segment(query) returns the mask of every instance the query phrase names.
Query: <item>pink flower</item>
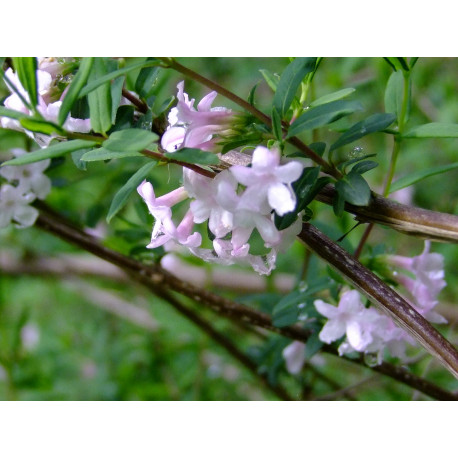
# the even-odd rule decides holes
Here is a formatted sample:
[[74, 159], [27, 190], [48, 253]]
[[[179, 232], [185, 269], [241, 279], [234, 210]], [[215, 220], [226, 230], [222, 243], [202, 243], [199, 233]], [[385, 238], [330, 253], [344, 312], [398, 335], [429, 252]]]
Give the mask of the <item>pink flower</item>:
[[209, 229], [217, 238], [221, 238], [228, 234], [233, 228], [233, 214], [218, 203], [216, 197], [220, 183], [224, 183], [235, 192], [237, 184], [235, 180], [228, 171], [221, 172], [213, 179], [201, 175], [188, 169], [183, 169], [184, 186], [190, 197], [195, 198], [190, 207], [193, 213], [195, 223], [201, 223], [209, 219]]
[[194, 248], [200, 246], [202, 239], [201, 235], [197, 232], [191, 234], [194, 223], [194, 218], [190, 209], [188, 211], [180, 224], [176, 227], [171, 218], [172, 214], [171, 207], [187, 198], [187, 193], [183, 187], [178, 188], [163, 196], [156, 198], [154, 192], [153, 186], [145, 180], [138, 186], [137, 191], [144, 200], [148, 208], [151, 215], [155, 218], [155, 222], [152, 233], [151, 241], [147, 248], [156, 248], [163, 245], [168, 242], [172, 241], [181, 245]]
[[305, 349], [306, 345], [303, 343], [298, 341], [294, 341], [283, 350], [282, 354], [286, 364], [287, 369], [289, 373], [295, 375], [300, 373], [305, 362]]
[[342, 295], [337, 308], [320, 300], [316, 300], [314, 304], [319, 313], [328, 318], [328, 322], [324, 326], [319, 335], [320, 340], [328, 344], [343, 337], [346, 333], [350, 345], [357, 351], [364, 351], [368, 344], [372, 343], [372, 338], [368, 320], [363, 316], [365, 309], [360, 299], [359, 293], [355, 290], [346, 291], [343, 295]]
[[296, 197], [292, 188], [291, 183], [297, 180], [300, 176], [303, 169], [303, 165], [297, 161], [292, 161], [280, 166], [280, 154], [278, 150], [270, 150], [262, 146], [258, 146], [254, 151], [252, 161], [252, 166], [248, 167], [235, 165], [231, 167], [231, 172], [240, 184], [247, 186], [246, 197], [254, 205], [262, 206], [265, 199], [276, 212], [280, 216], [293, 211], [296, 205]]
[[216, 145], [213, 136], [230, 128], [233, 117], [232, 111], [223, 107], [219, 107], [211, 108], [211, 105], [218, 94], [214, 91], [203, 98], [198, 105], [196, 110], [194, 107], [194, 99], [189, 100], [188, 94], [184, 92], [184, 80], [177, 85], [178, 91], [177, 96], [178, 102], [176, 107], [171, 110], [168, 117], [169, 123], [169, 127], [161, 139], [161, 144], [164, 149], [169, 152], [173, 152], [183, 147], [197, 148], [208, 151], [212, 151]]
[[446, 285], [444, 278], [444, 263], [443, 256], [437, 253], [430, 253], [430, 241], [425, 241], [424, 251], [419, 255], [412, 258], [398, 255], [386, 256], [388, 263], [394, 266], [403, 269], [414, 277], [413, 278], [394, 271], [394, 276], [397, 281], [406, 288], [413, 300], [413, 307], [426, 318], [430, 321], [436, 323], [445, 323], [446, 319], [432, 309], [438, 304], [437, 297], [440, 292]]

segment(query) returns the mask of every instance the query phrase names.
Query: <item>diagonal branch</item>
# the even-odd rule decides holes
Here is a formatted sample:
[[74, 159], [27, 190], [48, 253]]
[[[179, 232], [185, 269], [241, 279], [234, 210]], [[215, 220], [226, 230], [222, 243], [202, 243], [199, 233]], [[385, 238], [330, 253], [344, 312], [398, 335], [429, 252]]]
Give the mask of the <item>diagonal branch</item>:
[[[41, 209], [36, 225], [40, 228], [109, 262], [122, 268], [136, 280], [154, 290], [156, 287], [166, 288], [184, 295], [215, 311], [220, 315], [241, 322], [264, 328], [298, 341], [306, 342], [311, 333], [297, 325], [278, 328], [272, 325], [270, 316], [227, 299], [183, 281], [177, 278], [155, 265], [146, 265], [129, 258], [102, 245], [93, 237], [83, 232], [52, 211]], [[385, 374], [400, 382], [436, 399], [443, 400], [458, 400], [458, 396], [443, 389], [428, 381], [414, 375], [402, 368], [385, 363], [372, 369]], [[329, 345], [325, 345], [322, 350], [337, 356], [337, 350]], [[351, 360], [351, 362], [364, 365], [362, 359], [358, 361]]]
[[308, 248], [322, 258], [332, 267], [342, 275], [370, 300], [388, 314], [420, 342], [429, 352], [437, 357], [440, 361], [454, 376], [458, 378], [458, 351], [422, 316], [399, 295], [356, 259], [331, 240], [309, 223], [304, 223], [299, 237]]

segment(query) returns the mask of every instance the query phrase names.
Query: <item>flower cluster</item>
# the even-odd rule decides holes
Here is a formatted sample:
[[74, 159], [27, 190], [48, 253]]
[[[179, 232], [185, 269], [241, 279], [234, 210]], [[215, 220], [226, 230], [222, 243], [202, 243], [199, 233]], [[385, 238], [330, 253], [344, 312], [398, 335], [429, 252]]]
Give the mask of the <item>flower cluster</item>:
[[[278, 151], [259, 146], [254, 150], [251, 166], [233, 166], [217, 175], [213, 180], [188, 169], [184, 169], [183, 186], [162, 197], [156, 198], [151, 184], [145, 181], [139, 186], [138, 191], [145, 201], [150, 212], [156, 219], [149, 248], [154, 248], [172, 241], [188, 248], [191, 253], [207, 261], [228, 265], [236, 262], [250, 264], [258, 273], [267, 274], [274, 268], [277, 252], [284, 249], [292, 243], [294, 236], [299, 233], [301, 224], [299, 220], [287, 229], [279, 231], [274, 224], [274, 211], [281, 216], [293, 210], [296, 204], [296, 198], [291, 184], [299, 178], [303, 168], [302, 164], [296, 161], [280, 164], [280, 155]], [[187, 198], [193, 199], [182, 222], [176, 227], [171, 218], [171, 206]], [[250, 238], [256, 228], [269, 250], [264, 257], [250, 254]], [[208, 221], [208, 230], [214, 236], [211, 249], [201, 247], [203, 237], [197, 232], [192, 233], [194, 223], [200, 224]]]
[[[354, 290], [348, 290], [342, 294], [337, 307], [317, 299], [314, 304], [319, 313], [328, 319], [318, 336], [320, 340], [329, 344], [345, 337], [338, 349], [340, 355], [355, 351], [376, 355], [378, 365], [382, 360], [386, 348], [393, 357], [405, 358], [405, 343], [416, 344], [407, 332], [397, 326], [392, 319], [372, 307], [366, 308], [361, 301], [359, 293]], [[405, 273], [393, 272], [394, 277], [407, 291], [409, 296], [405, 299], [425, 318], [434, 323], [445, 323], [446, 319], [432, 309], [438, 304], [437, 297], [439, 293], [446, 284], [444, 280], [444, 262], [442, 254], [430, 253], [430, 241], [425, 241], [425, 247], [422, 254], [411, 258], [403, 256], [393, 255], [383, 257], [385, 261], [394, 268], [403, 269]], [[294, 342], [284, 349], [283, 354], [288, 371], [293, 374], [299, 373], [305, 361], [304, 353], [305, 345], [298, 342]]]
[[446, 323], [445, 318], [433, 310], [438, 303], [437, 297], [440, 292], [446, 285], [444, 278], [444, 261], [443, 256], [437, 253], [430, 253], [431, 242], [427, 240], [422, 254], [411, 258], [397, 255], [386, 256], [386, 261], [395, 268], [403, 269], [406, 273], [393, 272], [394, 279], [406, 289], [408, 293], [407, 301], [421, 314], [427, 319], [434, 323]]
[[[65, 91], [61, 95], [60, 100], [52, 101], [55, 90], [55, 81], [59, 73], [60, 64], [52, 60], [41, 58], [38, 63], [38, 69], [36, 73], [38, 94], [38, 104], [37, 109], [44, 119], [52, 122], [56, 122]], [[23, 113], [28, 115], [32, 114], [23, 101], [23, 99], [30, 103], [30, 98], [27, 92], [23, 87], [16, 73], [10, 68], [5, 73], [5, 82], [12, 94], [4, 100], [4, 106], [9, 109]], [[35, 134], [24, 129], [18, 121], [7, 117], [2, 117], [0, 120], [0, 125], [5, 128], [24, 131], [42, 147], [48, 146], [52, 137], [39, 134]], [[68, 117], [63, 127], [72, 132], [89, 132], [91, 128], [90, 119], [79, 119]]]
[[177, 106], [171, 110], [168, 117], [169, 125], [161, 140], [161, 146], [168, 152], [173, 152], [183, 147], [197, 148], [207, 151], [215, 151], [217, 138], [216, 134], [221, 135], [232, 130], [237, 116], [231, 110], [224, 107], [211, 107], [212, 104], [218, 93], [214, 91], [205, 96], [199, 103], [196, 110], [194, 107], [195, 99], [189, 100], [188, 94], [184, 92], [184, 80], [177, 85], [178, 92], [177, 95]]
[[[13, 221], [18, 227], [23, 228], [33, 225], [38, 215], [38, 211], [29, 205], [37, 198], [43, 200], [51, 189], [51, 181], [43, 172], [50, 164], [50, 159], [22, 166], [7, 166], [0, 168], [0, 175], [9, 182], [0, 186], [0, 227], [6, 227]], [[27, 152], [20, 149], [13, 149], [12, 151], [15, 157], [21, 156]]]

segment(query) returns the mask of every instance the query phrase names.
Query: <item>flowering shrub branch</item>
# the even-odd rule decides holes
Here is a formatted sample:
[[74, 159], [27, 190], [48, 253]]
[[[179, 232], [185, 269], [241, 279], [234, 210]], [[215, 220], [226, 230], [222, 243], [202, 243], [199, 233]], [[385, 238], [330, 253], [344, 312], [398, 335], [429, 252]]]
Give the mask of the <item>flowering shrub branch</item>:
[[[95, 58], [23, 58], [8, 59], [1, 70], [8, 94], [0, 108], [1, 134], [7, 136], [14, 130], [27, 139], [22, 148], [8, 149], [0, 169], [0, 227], [37, 225], [125, 269], [222, 344], [254, 374], [257, 366], [205, 321], [175, 300], [168, 290], [180, 292], [224, 317], [267, 329], [294, 340], [277, 351], [287, 372], [295, 377], [319, 349], [346, 358], [363, 358], [366, 364], [390, 372], [384, 359], [406, 361], [417, 341], [458, 379], [458, 351], [430, 323], [445, 324], [446, 320], [436, 309], [439, 294], [446, 285], [443, 256], [431, 251], [430, 240], [455, 243], [458, 239], [458, 216], [417, 208], [388, 199], [391, 190], [400, 190], [427, 177], [457, 168], [455, 162], [393, 180], [401, 147], [410, 138], [457, 138], [457, 125], [436, 122], [407, 129], [411, 100], [411, 74], [418, 59], [386, 58], [392, 69], [384, 97], [386, 112], [375, 113], [351, 125], [348, 117], [364, 109], [358, 100], [347, 99], [356, 89], [344, 88], [317, 98], [312, 97], [315, 76], [321, 69], [322, 58], [292, 58], [280, 76], [261, 70], [268, 87], [274, 92], [269, 116], [255, 106], [256, 84], [246, 100], [172, 58], [150, 58], [128, 65], [121, 59]], [[107, 224], [126, 224], [143, 237], [150, 223], [149, 239], [132, 248], [130, 258], [102, 246], [35, 199], [44, 200], [51, 191], [51, 180], [43, 172], [59, 167], [67, 156], [84, 173], [94, 162], [110, 171], [122, 162], [137, 169], [114, 194], [107, 214]], [[171, 255], [185, 262], [243, 266], [261, 275], [272, 275], [284, 253], [290, 253], [297, 237], [309, 250], [296, 288], [262, 312], [192, 285], [167, 272]], [[331, 205], [336, 218], [343, 222], [345, 212], [354, 214], [357, 221], [368, 224], [353, 255], [319, 230], [316, 201]], [[381, 196], [374, 192], [364, 175], [378, 166], [372, 154], [364, 154], [358, 145], [346, 156], [341, 149], [375, 132], [393, 136], [393, 149]], [[411, 257], [366, 247], [374, 224], [382, 224], [403, 233], [427, 238], [423, 253]], [[212, 90], [198, 102], [185, 91], [185, 81], [176, 82], [176, 95], [159, 104], [159, 76], [166, 67]], [[322, 258], [339, 275], [329, 277], [307, 268], [312, 257]], [[279, 365], [275, 362], [261, 378], [283, 400], [289, 396], [270, 380]], [[214, 104], [219, 93], [239, 106], [241, 112]], [[134, 208], [141, 225], [128, 212], [134, 195], [143, 206]], [[330, 142], [323, 130], [334, 127], [340, 134]], [[306, 143], [305, 138], [317, 140], [320, 131], [326, 141]], [[396, 377], [413, 386], [396, 367]], [[171, 165], [182, 167], [179, 175]], [[138, 262], [137, 256], [152, 265]]]

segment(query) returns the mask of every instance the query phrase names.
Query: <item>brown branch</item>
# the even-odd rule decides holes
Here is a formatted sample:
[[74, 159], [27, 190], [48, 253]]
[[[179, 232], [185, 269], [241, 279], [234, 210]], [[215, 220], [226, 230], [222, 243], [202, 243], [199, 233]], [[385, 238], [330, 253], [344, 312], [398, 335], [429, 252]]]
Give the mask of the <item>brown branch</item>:
[[134, 95], [130, 93], [127, 89], [123, 88], [122, 91], [122, 95], [134, 105], [138, 110], [140, 112], [145, 114], [148, 110], [148, 108], [147, 104], [138, 98]]
[[310, 224], [304, 222], [299, 238], [316, 254], [322, 258], [332, 267], [342, 275], [362, 293], [383, 311], [393, 317], [395, 321], [416, 338], [431, 354], [435, 355], [454, 376], [458, 378], [458, 351], [422, 316], [398, 294], [352, 256]]
[[[356, 215], [357, 220], [363, 222], [369, 222], [381, 224], [387, 226], [400, 232], [437, 241], [458, 243], [458, 216], [414, 207], [398, 203], [394, 201], [380, 196], [373, 193], [371, 200], [368, 206], [356, 206], [346, 203], [345, 210]], [[334, 199], [335, 193], [335, 188], [331, 185], [326, 185], [316, 197], [318, 201], [331, 205]]]
[[[74, 227], [61, 217], [42, 210], [36, 224], [40, 228], [49, 232], [56, 236], [122, 268], [135, 279], [153, 289], [158, 287], [170, 289], [184, 295], [217, 312], [222, 316], [225, 316], [234, 320], [267, 329], [295, 340], [306, 342], [309, 336], [309, 332], [299, 326], [289, 326], [282, 328], [277, 328], [272, 325], [271, 318], [267, 315], [194, 286], [177, 278], [155, 265], [147, 266], [101, 245], [96, 239]], [[411, 387], [427, 395], [440, 400], [458, 400], [458, 396], [412, 374], [401, 368], [385, 363], [372, 369], [383, 373]], [[322, 349], [329, 353], [337, 355], [336, 349], [326, 344]], [[356, 361], [350, 361], [365, 365], [362, 360]]]

